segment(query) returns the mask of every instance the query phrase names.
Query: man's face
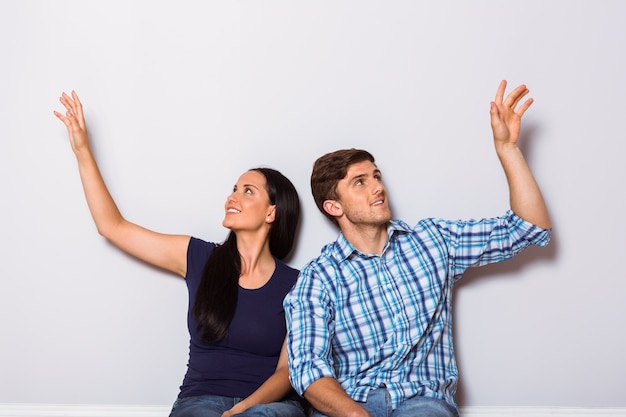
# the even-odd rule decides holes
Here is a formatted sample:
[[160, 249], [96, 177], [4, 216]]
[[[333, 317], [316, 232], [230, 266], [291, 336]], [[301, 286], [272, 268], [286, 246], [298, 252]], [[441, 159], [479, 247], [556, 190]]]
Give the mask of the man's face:
[[338, 182], [337, 189], [339, 197], [337, 203], [340, 208], [340, 215], [337, 216], [341, 226], [351, 224], [355, 226], [380, 226], [387, 223], [392, 217], [391, 210], [387, 198], [386, 190], [383, 184], [381, 172], [373, 162], [367, 160], [351, 165], [348, 169], [346, 176]]

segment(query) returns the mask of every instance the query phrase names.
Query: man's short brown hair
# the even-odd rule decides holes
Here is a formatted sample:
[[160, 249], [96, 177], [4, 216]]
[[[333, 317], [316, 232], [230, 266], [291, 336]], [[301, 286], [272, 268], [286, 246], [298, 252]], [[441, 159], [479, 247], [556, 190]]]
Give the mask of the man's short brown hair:
[[363, 161], [375, 162], [373, 155], [364, 150], [351, 148], [351, 149], [338, 150], [324, 155], [317, 159], [314, 164], [310, 180], [313, 197], [318, 208], [322, 213], [336, 224], [336, 219], [325, 211], [323, 207], [324, 200], [339, 200], [337, 189], [337, 183], [345, 177], [350, 166]]

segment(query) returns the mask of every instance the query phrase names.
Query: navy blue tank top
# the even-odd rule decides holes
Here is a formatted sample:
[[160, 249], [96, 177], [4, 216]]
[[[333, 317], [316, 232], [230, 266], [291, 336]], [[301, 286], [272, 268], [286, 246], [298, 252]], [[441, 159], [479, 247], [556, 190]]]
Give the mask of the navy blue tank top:
[[188, 369], [180, 389], [179, 398], [209, 394], [233, 397], [247, 397], [253, 392], [274, 373], [286, 332], [285, 318], [282, 301], [297, 279], [298, 271], [275, 258], [276, 269], [268, 282], [261, 288], [250, 290], [239, 287], [237, 307], [226, 338], [220, 342], [207, 344], [202, 341], [202, 332], [197, 330], [197, 322], [193, 316], [192, 308], [205, 264], [215, 247], [215, 244], [191, 237], [187, 254], [187, 270], [186, 281], [189, 293], [188, 327], [190, 335], [190, 343]]

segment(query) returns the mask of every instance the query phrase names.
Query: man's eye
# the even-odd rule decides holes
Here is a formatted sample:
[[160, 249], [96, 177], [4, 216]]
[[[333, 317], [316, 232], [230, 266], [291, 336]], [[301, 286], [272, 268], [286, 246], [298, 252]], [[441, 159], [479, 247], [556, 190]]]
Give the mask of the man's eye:
[[359, 186], [363, 184], [363, 181], [361, 180], [357, 180], [355, 183], [355, 185]]

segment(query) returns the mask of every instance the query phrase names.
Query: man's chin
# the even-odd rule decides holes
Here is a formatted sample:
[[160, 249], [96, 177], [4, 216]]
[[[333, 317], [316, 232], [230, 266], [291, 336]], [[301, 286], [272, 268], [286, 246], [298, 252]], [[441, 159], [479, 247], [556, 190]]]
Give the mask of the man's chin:
[[385, 212], [381, 212], [380, 215], [381, 221], [384, 223], [386, 223], [393, 219], [392, 214], [390, 210], [385, 210]]

